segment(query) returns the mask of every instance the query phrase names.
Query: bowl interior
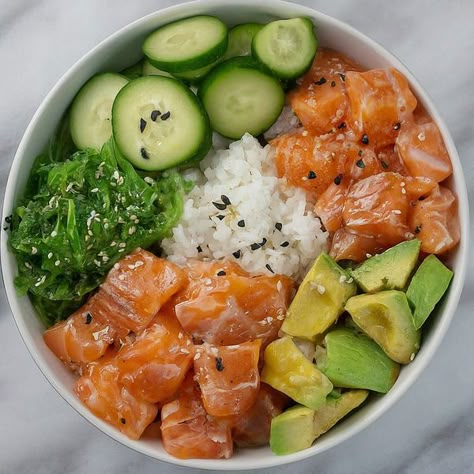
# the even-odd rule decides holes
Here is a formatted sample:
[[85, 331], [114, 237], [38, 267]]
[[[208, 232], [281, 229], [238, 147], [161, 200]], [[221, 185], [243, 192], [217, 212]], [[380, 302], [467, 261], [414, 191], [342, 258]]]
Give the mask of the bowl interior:
[[448, 295], [433, 317], [423, 336], [423, 345], [415, 361], [403, 369], [394, 388], [385, 397], [373, 397], [371, 401], [324, 436], [310, 449], [284, 457], [276, 457], [266, 448], [238, 450], [231, 460], [179, 460], [167, 455], [158, 440], [132, 441], [90, 413], [78, 401], [72, 391], [74, 377], [46, 347], [42, 339], [42, 327], [28, 299], [17, 297], [13, 284], [17, 262], [8, 250], [6, 232], [2, 233], [1, 254], [4, 282], [11, 308], [23, 339], [39, 367], [56, 390], [83, 416], [113, 438], [138, 451], [161, 460], [182, 465], [223, 470], [234, 469], [253, 469], [282, 464], [306, 458], [334, 446], [367, 426], [391, 406], [413, 382], [428, 362], [442, 338], [454, 313], [463, 285], [467, 252], [469, 218], [466, 189], [459, 159], [450, 135], [431, 102], [418, 83], [400, 62], [376, 43], [345, 24], [305, 7], [294, 4], [270, 0], [232, 2], [228, 1], [204, 0], [174, 7], [149, 15], [129, 25], [104, 41], [85, 56], [68, 71], [45, 99], [32, 120], [17, 151], [9, 177], [5, 197], [3, 218], [9, 214], [23, 190], [35, 156], [41, 152], [75, 94], [83, 83], [97, 72], [122, 69], [141, 59], [141, 44], [146, 35], [162, 24], [184, 17], [199, 14], [210, 14], [220, 17], [230, 26], [245, 22], [267, 22], [274, 19], [305, 15], [313, 18], [321, 45], [342, 51], [369, 68], [394, 66], [406, 75], [414, 92], [438, 125], [442, 133], [454, 166], [454, 174], [450, 181], [451, 188], [458, 196], [462, 227], [461, 244], [450, 257], [450, 264], [456, 273]]

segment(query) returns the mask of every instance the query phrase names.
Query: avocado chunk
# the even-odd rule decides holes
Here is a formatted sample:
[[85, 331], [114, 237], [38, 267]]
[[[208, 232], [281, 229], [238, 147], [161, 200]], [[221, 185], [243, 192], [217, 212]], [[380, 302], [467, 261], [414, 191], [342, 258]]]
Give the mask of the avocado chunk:
[[396, 381], [399, 373], [399, 365], [388, 357], [378, 344], [365, 335], [348, 328], [337, 328], [326, 334], [324, 341], [325, 349], [319, 349], [316, 353], [316, 362], [318, 367], [331, 381], [336, 387], [367, 389], [382, 393], [388, 392]]
[[413, 359], [420, 346], [420, 332], [415, 328], [410, 308], [405, 293], [395, 290], [391, 290], [372, 294], [366, 294], [355, 296], [349, 299], [346, 305], [347, 310], [358, 327], [377, 343], [392, 360], [402, 364], [407, 364]]
[[314, 341], [317, 335], [327, 330], [343, 312], [346, 301], [352, 296], [356, 294], [357, 287], [352, 277], [323, 251], [319, 256], [305, 277], [299, 288], [297, 293], [290, 306], [281, 329], [287, 334]]
[[368, 390], [351, 390], [341, 394], [338, 398], [328, 397], [326, 404], [316, 411], [315, 413], [313, 425], [313, 434], [315, 439], [325, 433], [350, 412], [359, 406], [365, 401], [369, 394]]
[[406, 295], [413, 312], [414, 324], [417, 329], [421, 328], [424, 323], [433, 310], [436, 305], [441, 299], [449, 286], [453, 276], [453, 272], [449, 269], [434, 255], [429, 255], [421, 264], [412, 279], [408, 288]]
[[271, 420], [270, 440], [270, 447], [273, 453], [280, 455], [284, 455], [303, 450], [311, 446], [315, 438], [313, 432], [313, 427], [315, 410], [309, 408], [301, 405], [297, 405], [288, 409]]
[[261, 380], [287, 395], [298, 403], [315, 410], [325, 403], [326, 397], [332, 390], [333, 386], [329, 379], [311, 362], [309, 361], [295, 344], [289, 335], [271, 342], [264, 351], [264, 366], [261, 376]]
[[418, 260], [419, 253], [421, 244], [420, 240], [415, 239], [400, 243], [380, 254], [369, 258], [355, 269], [351, 270], [351, 274], [361, 289], [367, 293], [373, 293], [385, 290], [404, 290]]
[[364, 390], [352, 390], [342, 394], [338, 398], [328, 397], [324, 405], [317, 410], [313, 410], [304, 406], [297, 405], [288, 409], [284, 412], [273, 419], [271, 423], [270, 440], [270, 445], [272, 452], [278, 455], [290, 454], [310, 447], [317, 438], [326, 432], [351, 411], [359, 406], [368, 397], [368, 392]]

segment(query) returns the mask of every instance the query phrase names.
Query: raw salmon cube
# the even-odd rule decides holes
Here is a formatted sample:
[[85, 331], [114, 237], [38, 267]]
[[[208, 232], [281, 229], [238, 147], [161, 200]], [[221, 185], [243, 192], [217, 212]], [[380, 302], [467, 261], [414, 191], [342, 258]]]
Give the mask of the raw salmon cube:
[[231, 346], [213, 346], [206, 343], [196, 348], [196, 354], [194, 358], [194, 369], [197, 381], [200, 387], [203, 403], [206, 410], [210, 415], [221, 417], [239, 415], [250, 409], [256, 400], [259, 389], [260, 381], [258, 366], [261, 341], [257, 340]]

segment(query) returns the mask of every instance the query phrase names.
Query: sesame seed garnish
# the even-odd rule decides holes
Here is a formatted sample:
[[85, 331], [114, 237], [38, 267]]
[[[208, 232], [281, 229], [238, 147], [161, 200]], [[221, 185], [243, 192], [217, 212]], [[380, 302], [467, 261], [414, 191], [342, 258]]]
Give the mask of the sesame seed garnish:
[[304, 130], [302, 133], [302, 136], [306, 137], [307, 135], [308, 137], [308, 131]]
[[235, 257], [233, 258], [239, 259], [241, 256], [241, 250], [238, 250], [234, 252], [231, 254]]
[[333, 87], [337, 86], [336, 85], [336, 83], [333, 79], [333, 82], [332, 80], [330, 86]]
[[223, 203], [227, 206], [231, 204], [231, 202], [229, 198], [225, 195], [221, 195], [221, 199]]
[[31, 252], [32, 255], [35, 255], [38, 251], [36, 247], [32, 247]]
[[57, 236], [57, 231], [53, 230], [51, 233], [51, 237], [53, 237], [53, 238]]
[[161, 120], [166, 121], [169, 117], [170, 119], [171, 113], [171, 112], [169, 111], [161, 115]]
[[345, 74], [340, 73], [338, 74], [339, 76], [343, 83], [344, 81], [345, 83], [345, 78], [346, 78]]
[[224, 366], [222, 362], [222, 358], [220, 357], [216, 357], [215, 359], [216, 363], [216, 367], [217, 371], [222, 371], [224, 370]]
[[225, 210], [227, 206], [223, 203], [213, 202], [211, 203], [219, 210]]
[[422, 226], [421, 224], [417, 226], [416, 227], [414, 231], [415, 234], [419, 234], [421, 231]]
[[253, 245], [252, 243], [250, 247], [251, 249], [252, 250], [256, 250], [260, 248], [261, 247], [259, 243], [253, 243]]
[[413, 361], [415, 357], [415, 353], [412, 353], [410, 356], [410, 361]]
[[325, 77], [321, 77], [318, 81], [315, 81], [315, 84], [318, 85], [322, 85], [326, 83], [327, 81]]
[[120, 420], [122, 424], [126, 424], [126, 419], [122, 417]]
[[129, 236], [130, 235], [132, 235], [136, 232], [136, 228], [135, 226], [131, 226], [128, 231]]
[[356, 166], [362, 169], [365, 168], [365, 164], [363, 160], [361, 159], [356, 162]]
[[238, 226], [242, 228], [245, 227], [245, 222], [242, 218], [242, 220], [239, 220], [237, 224]]
[[342, 129], [346, 128], [346, 124], [345, 122], [341, 122], [337, 127], [338, 129]]
[[286, 242], [283, 242], [280, 246], [284, 248], [289, 246], [289, 242], [288, 241], [284, 241]]
[[161, 114], [162, 113], [158, 110], [154, 110], [152, 111], [150, 116], [152, 121], [156, 121], [156, 120]]
[[312, 180], [312, 179], [316, 179], [317, 177], [316, 173], [313, 171], [311, 170], [308, 172], [307, 179]]
[[53, 257], [53, 253], [51, 252], [49, 252], [47, 256], [49, 260], [50, 259]]
[[386, 169], [390, 166], [383, 160], [381, 160], [381, 164], [384, 169]]
[[59, 261], [61, 260], [56, 260], [54, 264], [56, 267], [59, 266], [61, 262]]
[[118, 244], [119, 248], [124, 248], [126, 247], [126, 243], [123, 242]]
[[97, 187], [92, 189], [91, 190], [91, 191], [89, 192], [94, 193], [98, 192], [99, 189]]
[[217, 272], [217, 276], [225, 276], [226, 274], [227, 273], [223, 270], [221, 270]]
[[140, 118], [140, 124], [139, 122], [140, 132], [143, 133], [147, 124], [147, 122], [142, 118]]
[[275, 228], [279, 231], [283, 230], [282, 229], [282, 223], [278, 222], [275, 224]]
[[405, 195], [407, 192], [405, 188], [401, 188], [402, 195], [403, 193]]
[[342, 179], [342, 175], [340, 174], [338, 175], [334, 178], [334, 184], [339, 185], [341, 184]]
[[401, 215], [402, 214], [401, 210], [396, 210], [398, 209], [392, 211], [392, 212], [397, 215]]
[[149, 159], [148, 153], [147, 153], [146, 149], [142, 147], [140, 150], [141, 157], [144, 159]]
[[425, 141], [426, 138], [424, 133], [422, 132], [420, 132], [417, 137], [419, 141]]
[[272, 273], [275, 273], [271, 267], [270, 264], [266, 264], [266, 268]]
[[361, 155], [362, 157], [362, 152], [363, 154], [362, 150], [359, 150], [358, 153], [359, 158]]
[[216, 217], [220, 220], [222, 220], [226, 217], [223, 215], [218, 215]]
[[361, 141], [364, 145], [368, 145], [369, 143], [369, 139], [367, 135], [368, 134], [364, 134], [361, 139]]
[[86, 315], [85, 324], [89, 325], [92, 321], [92, 316], [90, 312], [86, 313]]
[[401, 125], [400, 121], [399, 123], [398, 121], [395, 125], [394, 123], [393, 129], [396, 131], [400, 129]]
[[201, 246], [197, 246], [196, 249], [198, 253], [202, 253], [202, 251], [203, 251]]
[[421, 196], [417, 199], [420, 201], [422, 201], [426, 199], [426, 197], [425, 196]]

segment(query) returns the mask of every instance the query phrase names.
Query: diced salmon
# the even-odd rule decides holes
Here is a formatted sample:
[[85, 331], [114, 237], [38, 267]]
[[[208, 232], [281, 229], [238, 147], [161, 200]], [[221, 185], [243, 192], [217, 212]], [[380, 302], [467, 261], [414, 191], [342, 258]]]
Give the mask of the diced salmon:
[[407, 176], [409, 175], [408, 171], [399, 156], [395, 149], [394, 145], [389, 145], [384, 147], [377, 151], [377, 156], [384, 171], [389, 172], [394, 172], [402, 175], [403, 176]]
[[114, 343], [115, 333], [113, 328], [108, 325], [105, 326], [97, 321], [92, 315], [89, 303], [85, 305], [75, 312], [66, 320], [58, 323], [44, 332], [43, 337], [46, 344], [53, 353], [61, 360], [67, 364], [85, 364], [96, 360], [103, 356], [110, 344]]
[[84, 403], [93, 414], [114, 426], [131, 439], [139, 439], [146, 428], [156, 417], [159, 408], [154, 404], [139, 400], [130, 393], [119, 381], [120, 373], [113, 357], [106, 358], [102, 361], [93, 363], [88, 366], [87, 373], [78, 379], [75, 384], [74, 390], [79, 399]]
[[410, 229], [422, 243], [421, 248], [423, 252], [435, 254], [442, 254], [450, 250], [456, 246], [460, 239], [460, 226], [457, 202], [455, 197], [450, 190], [442, 186], [439, 186], [424, 199], [417, 201], [412, 210], [409, 221], [410, 225]]
[[161, 428], [163, 446], [168, 453], [181, 459], [197, 458], [210, 459], [230, 458], [234, 449], [229, 425], [207, 414], [202, 404], [200, 393], [190, 373], [180, 388], [178, 398], [162, 406], [161, 417], [162, 421]]
[[344, 225], [353, 232], [367, 236], [371, 236], [382, 245], [391, 246], [413, 237], [409, 230], [407, 223], [407, 215], [409, 202], [405, 188], [401, 185], [406, 181], [404, 177], [396, 173], [384, 172], [364, 179], [352, 185], [349, 190], [344, 204], [343, 215]]
[[415, 201], [422, 197], [426, 196], [432, 192], [437, 186], [437, 182], [429, 178], [423, 177], [416, 177], [414, 178], [409, 176], [406, 177], [404, 182], [406, 186], [407, 195], [411, 201]]
[[412, 120], [414, 110], [418, 102], [410, 90], [407, 80], [399, 71], [393, 68], [386, 69], [374, 69], [364, 72], [347, 71], [345, 84], [351, 107], [352, 125], [359, 133], [361, 139], [365, 134], [369, 143], [380, 148], [394, 143], [399, 131], [403, 127], [405, 122]]
[[206, 410], [210, 415], [221, 417], [239, 415], [250, 409], [256, 400], [259, 389], [260, 381], [258, 366], [261, 341], [257, 340], [231, 346], [213, 346], [205, 343], [197, 348], [194, 360], [194, 371], [201, 391], [203, 403]]
[[412, 123], [403, 127], [396, 141], [396, 149], [401, 159], [411, 175], [415, 177], [427, 177], [432, 179], [437, 182], [441, 182], [452, 174], [452, 165], [441, 135], [437, 126], [432, 122], [419, 125]]
[[252, 407], [245, 413], [239, 416], [232, 429], [232, 435], [235, 444], [240, 447], [254, 447], [266, 445], [269, 441], [271, 423], [272, 419], [280, 414], [288, 405], [290, 400], [287, 396], [264, 383], [261, 383], [256, 401]]
[[357, 181], [365, 178], [385, 171], [379, 159], [371, 147], [361, 145], [348, 138], [342, 142], [337, 139], [330, 142], [329, 146], [331, 150], [338, 158], [338, 171], [340, 175]]
[[170, 313], [159, 313], [152, 325], [144, 330], [132, 343], [124, 345], [119, 351], [116, 358], [116, 364], [120, 373], [119, 380], [130, 393], [139, 400], [155, 403], [167, 401], [175, 394], [185, 377], [192, 364], [193, 348], [191, 340], [182, 328], [174, 315]]
[[188, 273], [189, 285], [177, 295], [175, 309], [177, 317], [183, 327], [193, 338], [196, 343], [205, 342], [215, 345], [231, 345], [257, 339], [262, 339], [262, 349], [277, 337], [289, 303], [293, 287], [293, 281], [284, 275], [264, 276], [251, 276], [233, 262], [202, 262], [195, 260], [188, 260], [186, 269]]
[[381, 252], [387, 248], [387, 246], [380, 243], [372, 236], [362, 234], [344, 227], [342, 227], [336, 231], [332, 239], [330, 251], [330, 256], [334, 258], [336, 261], [349, 260], [357, 262], [361, 262], [365, 260], [370, 256]]
[[341, 125], [345, 120], [348, 109], [348, 99], [346, 94], [344, 81], [346, 70], [360, 70], [359, 66], [342, 54], [328, 49], [319, 48], [310, 70], [298, 81], [298, 85], [288, 94], [290, 105], [306, 130], [312, 134], [319, 135], [327, 133]]
[[131, 331], [138, 333], [148, 325], [164, 303], [174, 294], [186, 285], [187, 280], [185, 273], [178, 267], [169, 261], [156, 257], [151, 253], [142, 249], [138, 249], [118, 262], [110, 272], [94, 298], [99, 305], [98, 318], [104, 322], [110, 324], [122, 334]]
[[315, 212], [322, 222], [327, 231], [334, 232], [338, 230], [343, 224], [342, 214], [346, 195], [349, 187], [349, 179], [339, 178], [328, 187], [321, 195], [318, 199], [315, 206]]

